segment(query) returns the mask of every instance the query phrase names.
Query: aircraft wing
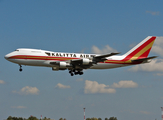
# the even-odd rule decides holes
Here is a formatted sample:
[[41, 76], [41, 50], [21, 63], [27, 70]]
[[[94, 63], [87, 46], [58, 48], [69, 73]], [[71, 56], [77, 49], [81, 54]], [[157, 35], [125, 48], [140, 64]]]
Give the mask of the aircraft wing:
[[92, 65], [92, 60], [83, 58], [81, 59], [75, 59], [70, 61], [70, 63], [74, 66], [76, 66], [81, 69], [85, 69], [90, 68], [93, 64]]
[[112, 56], [114, 55], [121, 54], [119, 53], [109, 53], [111, 54], [106, 54], [100, 55], [93, 57], [99, 59]]
[[92, 63], [88, 65], [91, 65], [93, 63], [102, 62], [108, 59], [105, 58], [108, 57], [119, 54], [121, 53], [109, 53], [111, 54], [106, 54], [94, 56], [95, 57], [88, 59], [89, 58], [84, 59], [86, 58], [78, 59], [71, 60], [72, 65], [73, 64], [83, 64]]
[[108, 57], [119, 54], [121, 53], [109, 53], [111, 54], [106, 54], [95, 56], [93, 58], [94, 62], [97, 62], [95, 63], [99, 62], [103, 62], [108, 59], [105, 58]]
[[153, 57], [144, 58], [133, 60], [131, 61], [134, 62], [148, 62], [150, 61], [147, 61], [155, 58], [159, 56], [151, 56]]
[[108, 57], [119, 54], [120, 53], [112, 53], [108, 54], [98, 55], [91, 58], [86, 58], [74, 59], [66, 61], [61, 61], [63, 62], [60, 61], [50, 62], [51, 65], [57, 65], [61, 66], [63, 64], [67, 65], [65, 64], [69, 63], [71, 66], [72, 67], [82, 69], [86, 69], [91, 67], [92, 66], [94, 65], [92, 64], [97, 64], [99, 62], [103, 62], [108, 59], [105, 57]]
[[70, 63], [75, 64], [79, 64], [83, 62], [83, 59], [74, 59], [70, 61], [72, 62]]
[[60, 61], [56, 61], [54, 62], [50, 62], [51, 65], [59, 65]]

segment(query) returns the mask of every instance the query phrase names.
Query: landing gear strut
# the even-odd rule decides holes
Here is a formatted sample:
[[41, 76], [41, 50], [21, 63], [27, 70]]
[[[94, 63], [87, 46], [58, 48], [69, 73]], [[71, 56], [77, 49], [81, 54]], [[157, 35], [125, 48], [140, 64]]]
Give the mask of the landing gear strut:
[[77, 74], [82, 75], [83, 75], [83, 72], [78, 70], [77, 70], [73, 69], [75, 70], [70, 70], [69, 72], [71, 76], [75, 75], [79, 75]]
[[22, 67], [23, 66], [19, 65], [20, 67], [19, 71], [21, 72], [22, 71]]

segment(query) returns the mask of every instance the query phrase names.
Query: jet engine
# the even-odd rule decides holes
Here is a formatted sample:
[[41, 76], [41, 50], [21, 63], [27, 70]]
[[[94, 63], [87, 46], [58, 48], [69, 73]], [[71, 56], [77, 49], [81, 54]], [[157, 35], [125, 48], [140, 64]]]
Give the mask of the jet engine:
[[89, 59], [84, 59], [86, 58], [82, 59], [82, 64], [84, 65], [88, 65], [93, 61]]
[[69, 65], [65, 62], [53, 62], [52, 64], [56, 66], [52, 67], [52, 70], [56, 71], [55, 70], [57, 71], [60, 70], [66, 70]]
[[59, 67], [62, 68], [67, 68], [66, 65], [67, 67], [67, 63], [65, 62], [59, 62]]

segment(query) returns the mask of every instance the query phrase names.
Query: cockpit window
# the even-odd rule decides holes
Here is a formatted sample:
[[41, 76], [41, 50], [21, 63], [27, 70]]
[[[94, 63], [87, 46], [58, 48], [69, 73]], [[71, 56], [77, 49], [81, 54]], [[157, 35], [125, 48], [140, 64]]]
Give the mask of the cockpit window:
[[50, 56], [50, 53], [48, 52], [44, 52], [49, 56]]
[[19, 51], [17, 48], [15, 51]]

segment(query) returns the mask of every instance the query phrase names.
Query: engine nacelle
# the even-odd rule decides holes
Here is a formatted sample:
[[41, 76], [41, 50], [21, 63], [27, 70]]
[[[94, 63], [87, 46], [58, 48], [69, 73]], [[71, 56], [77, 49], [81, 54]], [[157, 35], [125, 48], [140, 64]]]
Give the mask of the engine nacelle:
[[65, 62], [59, 62], [59, 67], [62, 68], [66, 68], [67, 63]]
[[53, 72], [54, 71], [58, 71], [59, 69], [59, 67], [57, 65], [56, 67], [52, 67]]
[[84, 57], [83, 62], [82, 64], [85, 65], [89, 65], [92, 61], [93, 60], [85, 59]]
[[52, 67], [52, 70], [56, 71], [61, 70], [66, 70], [68, 66], [69, 65], [65, 62], [59, 62], [55, 63], [55, 65], [56, 66]]

